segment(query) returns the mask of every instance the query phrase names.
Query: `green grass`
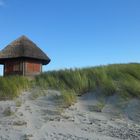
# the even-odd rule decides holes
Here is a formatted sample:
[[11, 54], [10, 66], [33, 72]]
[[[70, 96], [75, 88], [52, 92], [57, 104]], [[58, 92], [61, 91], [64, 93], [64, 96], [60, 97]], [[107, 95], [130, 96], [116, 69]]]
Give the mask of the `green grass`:
[[28, 80], [29, 79], [24, 78], [26, 77], [14, 76], [10, 76], [12, 77], [0, 77], [0, 100], [11, 99], [12, 99], [18, 96], [19, 94], [20, 96], [21, 91], [23, 91], [29, 88], [30, 84]]
[[76, 102], [76, 95], [74, 91], [72, 89], [71, 91], [69, 90], [70, 91], [64, 90], [62, 91], [61, 92], [61, 97], [60, 95], [61, 103], [62, 107], [68, 107], [74, 103]]
[[[124, 98], [131, 98], [135, 97], [140, 98], [140, 64], [132, 63], [134, 64], [117, 64], [109, 65], [105, 66], [93, 67], [78, 69], [68, 69], [56, 71], [50, 71], [43, 73], [40, 75], [35, 77], [34, 81], [29, 81], [27, 78], [18, 76], [4, 77], [0, 77], [0, 99], [12, 99], [20, 95], [21, 91], [23, 91], [29, 88], [32, 89], [38, 88], [42, 90], [50, 89], [59, 90], [62, 94], [65, 104], [69, 105], [75, 101], [76, 97], [75, 95], [80, 95], [84, 94], [88, 92], [93, 92], [97, 91], [99, 92], [104, 96], [110, 96], [116, 94], [120, 95]], [[40, 91], [35, 94], [35, 98], [39, 96], [40, 92]]]
[[140, 64], [132, 63], [134, 64], [116, 64], [104, 66], [94, 67], [85, 68], [81, 69], [68, 69], [56, 71], [52, 71], [46, 72], [36, 77], [35, 81], [37, 85], [43, 88], [48, 89], [56, 89], [61, 91], [66, 90], [66, 91], [73, 90], [77, 95], [81, 95], [87, 92], [99, 90], [103, 95], [108, 96], [110, 96], [116, 94], [118, 94], [125, 98], [134, 97], [140, 97]]

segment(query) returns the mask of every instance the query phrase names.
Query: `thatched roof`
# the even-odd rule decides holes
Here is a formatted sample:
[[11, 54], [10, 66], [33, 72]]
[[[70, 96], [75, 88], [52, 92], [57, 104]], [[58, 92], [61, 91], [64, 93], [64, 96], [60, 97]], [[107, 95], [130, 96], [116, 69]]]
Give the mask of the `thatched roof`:
[[0, 52], [0, 63], [3, 64], [5, 60], [10, 59], [19, 58], [28, 59], [26, 58], [30, 59], [34, 59], [39, 60], [43, 63], [41, 64], [48, 64], [50, 61], [49, 57], [34, 43], [25, 36], [21, 36], [21, 37], [14, 41], [8, 45], [1, 51]]

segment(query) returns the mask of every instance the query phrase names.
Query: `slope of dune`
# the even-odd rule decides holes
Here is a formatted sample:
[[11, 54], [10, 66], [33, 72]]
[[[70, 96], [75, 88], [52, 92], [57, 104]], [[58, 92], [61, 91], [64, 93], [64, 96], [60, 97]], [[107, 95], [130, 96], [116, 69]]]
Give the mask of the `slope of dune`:
[[[118, 107], [116, 103], [114, 102], [114, 98], [118, 98], [113, 96], [107, 99], [100, 98], [100, 96], [95, 93], [88, 93], [79, 98], [75, 104], [68, 108], [63, 108], [61, 107], [57, 97], [61, 94], [57, 91], [50, 90], [46, 91], [46, 95], [35, 99], [30, 98], [33, 93], [28, 92], [24, 93], [17, 99], [13, 101], [0, 101], [0, 139], [3, 140], [64, 140], [116, 140], [127, 139], [140, 140], [140, 120], [138, 119], [140, 114], [140, 110], [137, 108], [140, 106], [140, 102], [136, 99], [126, 103], [124, 103], [125, 105]], [[101, 101], [103, 105], [101, 107]]]

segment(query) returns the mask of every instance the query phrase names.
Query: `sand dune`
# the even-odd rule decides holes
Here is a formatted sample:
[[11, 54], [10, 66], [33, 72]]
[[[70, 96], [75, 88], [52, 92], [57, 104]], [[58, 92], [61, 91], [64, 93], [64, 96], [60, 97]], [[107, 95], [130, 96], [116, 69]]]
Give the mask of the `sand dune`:
[[[117, 108], [118, 103], [113, 100], [117, 97], [112, 97], [108, 99], [104, 99], [104, 100], [95, 94], [89, 93], [79, 98], [76, 104], [68, 108], [63, 110], [57, 101], [56, 95], [59, 96], [59, 92], [55, 91], [47, 91], [46, 95], [33, 100], [31, 97], [32, 93], [28, 92], [22, 94], [19, 98], [12, 101], [0, 101], [0, 140], [122, 140], [120, 139], [126, 140], [130, 139], [131, 140], [140, 140], [140, 132], [139, 117], [140, 111], [138, 108], [140, 104], [139, 100], [132, 100], [124, 109], [125, 104], [121, 106], [121, 109]], [[118, 97], [118, 102], [121, 103], [121, 101]], [[136, 112], [132, 116], [132, 111]], [[103, 105], [101, 107], [101, 100]]]

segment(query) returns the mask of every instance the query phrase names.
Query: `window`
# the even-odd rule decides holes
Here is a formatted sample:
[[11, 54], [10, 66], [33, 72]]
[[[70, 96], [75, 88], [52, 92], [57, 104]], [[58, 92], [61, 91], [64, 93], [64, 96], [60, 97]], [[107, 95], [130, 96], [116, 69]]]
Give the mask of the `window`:
[[32, 72], [40, 72], [41, 68], [40, 70], [41, 66], [40, 68], [41, 65], [38, 63], [28, 62], [27, 65], [27, 72], [31, 73]]

